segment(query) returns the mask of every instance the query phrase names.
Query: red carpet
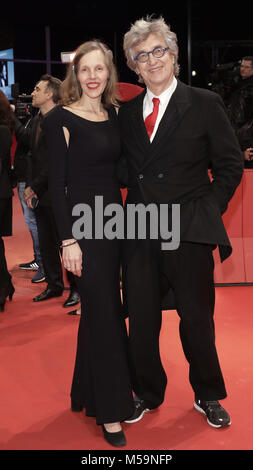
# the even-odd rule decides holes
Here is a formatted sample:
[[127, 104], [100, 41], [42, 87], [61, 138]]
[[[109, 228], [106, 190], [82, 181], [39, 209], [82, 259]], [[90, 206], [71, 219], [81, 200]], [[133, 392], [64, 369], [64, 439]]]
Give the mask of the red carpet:
[[[0, 313], [0, 375], [1, 379], [0, 420], [0, 450], [112, 450], [102, 437], [101, 431], [92, 418], [88, 418], [82, 413], [71, 413], [69, 396], [75, 353], [76, 339], [79, 317], [68, 316], [62, 306], [67, 295], [38, 304], [32, 303], [32, 297], [44, 289], [45, 283], [34, 285], [29, 281], [34, 273], [22, 271], [18, 268], [18, 263], [32, 260], [32, 245], [29, 233], [25, 226], [19, 202], [15, 194], [14, 203], [14, 237], [5, 238], [7, 260], [16, 290], [12, 302], [7, 301], [4, 313]], [[176, 312], [164, 312], [161, 339], [161, 352], [168, 377], [168, 384], [165, 402], [157, 411], [149, 412], [138, 424], [124, 424], [128, 443], [124, 451], [139, 449], [152, 450], [251, 450], [253, 446], [253, 414], [252, 341], [253, 321], [252, 310], [253, 286], [216, 288], [216, 327], [217, 345], [228, 392], [228, 398], [222, 402], [231, 414], [232, 425], [224, 430], [214, 429], [207, 425], [205, 418], [193, 409], [193, 394], [188, 381], [188, 367], [184, 358], [178, 334], [178, 318]]]

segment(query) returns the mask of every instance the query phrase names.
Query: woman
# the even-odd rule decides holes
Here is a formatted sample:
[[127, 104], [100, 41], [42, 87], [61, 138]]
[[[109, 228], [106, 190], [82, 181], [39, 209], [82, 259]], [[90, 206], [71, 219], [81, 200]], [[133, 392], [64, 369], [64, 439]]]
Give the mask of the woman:
[[8, 100], [3, 92], [0, 89], [0, 310], [4, 311], [7, 296], [11, 301], [15, 289], [14, 288], [11, 281], [11, 276], [8, 271], [6, 262], [4, 242], [2, 238], [4, 236], [12, 236], [12, 199], [13, 193], [10, 176], [11, 166], [11, 157], [10, 152], [12, 144], [12, 134], [14, 127], [14, 114]]
[[97, 424], [102, 425], [104, 436], [109, 443], [116, 446], [125, 445], [126, 441], [120, 422], [132, 415], [134, 408], [126, 352], [127, 333], [121, 309], [120, 288], [120, 240], [97, 239], [93, 238], [76, 240], [72, 233], [72, 225], [76, 218], [70, 216], [73, 208], [79, 204], [86, 204], [92, 211], [93, 230], [95, 219], [95, 196], [103, 196], [104, 207], [111, 203], [122, 204], [120, 189], [116, 176], [116, 163], [120, 154], [120, 141], [117, 124], [116, 105], [116, 84], [117, 78], [111, 51], [100, 41], [89, 41], [79, 46], [62, 87], [62, 105], [49, 113], [44, 122], [49, 152], [49, 186], [57, 225], [62, 242], [64, 267], [76, 275], [82, 310], [79, 327], [76, 359], [71, 394], [72, 411], [80, 411], [86, 407], [86, 415], [96, 417]]

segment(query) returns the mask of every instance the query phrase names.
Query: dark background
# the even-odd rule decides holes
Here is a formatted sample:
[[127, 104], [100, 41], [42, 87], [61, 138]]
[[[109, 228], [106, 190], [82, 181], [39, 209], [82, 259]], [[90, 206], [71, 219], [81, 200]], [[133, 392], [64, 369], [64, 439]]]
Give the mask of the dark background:
[[[0, 50], [14, 47], [14, 58], [26, 60], [46, 60], [45, 26], [50, 26], [51, 74], [61, 79], [65, 77], [66, 65], [60, 63], [60, 52], [74, 50], [84, 41], [95, 38], [101, 39], [109, 45], [113, 51], [120, 81], [137, 83], [135, 74], [127, 68], [122, 48], [123, 36], [136, 19], [152, 14], [156, 17], [162, 15], [173, 31], [177, 34], [179, 47], [180, 79], [195, 86], [209, 87], [213, 79], [218, 80], [216, 70], [217, 64], [237, 63], [243, 55], [253, 55], [253, 23], [251, 8], [247, 2], [207, 1], [195, 0], [163, 1], [155, 0], [151, 3], [136, 0], [131, 2], [118, 0], [118, 2], [77, 0], [67, 2], [39, 1], [29, 2], [20, 0], [18, 4], [6, 1], [0, 8]], [[46, 70], [46, 63], [15, 62], [15, 80], [19, 83], [20, 93], [30, 94], [35, 83]], [[188, 46], [191, 51], [191, 64], [188, 63]], [[196, 70], [196, 76], [189, 75], [189, 69]], [[189, 25], [191, 33], [189, 36]]]

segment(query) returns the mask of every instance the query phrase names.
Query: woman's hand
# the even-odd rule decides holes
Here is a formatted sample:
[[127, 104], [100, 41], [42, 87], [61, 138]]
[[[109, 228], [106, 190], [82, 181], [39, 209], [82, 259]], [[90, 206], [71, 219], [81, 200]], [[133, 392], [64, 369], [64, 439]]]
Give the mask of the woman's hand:
[[[81, 276], [82, 268], [82, 252], [80, 248], [78, 243], [77, 242], [69, 246], [63, 246], [62, 250], [62, 255], [64, 267], [75, 275], [80, 277]], [[64, 241], [63, 245], [66, 242]]]

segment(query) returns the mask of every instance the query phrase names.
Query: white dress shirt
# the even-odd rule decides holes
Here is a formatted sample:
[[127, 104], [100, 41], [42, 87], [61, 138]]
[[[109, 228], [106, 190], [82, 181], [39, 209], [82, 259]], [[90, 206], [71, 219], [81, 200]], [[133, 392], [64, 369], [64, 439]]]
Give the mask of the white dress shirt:
[[167, 107], [172, 95], [174, 92], [177, 86], [177, 81], [175, 77], [173, 77], [173, 80], [171, 85], [162, 93], [159, 96], [155, 95], [147, 88], [147, 91], [143, 101], [143, 117], [144, 121], [149, 114], [152, 113], [153, 109], [153, 103], [152, 101], [154, 97], [159, 98], [160, 101], [158, 114], [153, 132], [150, 138], [151, 143], [153, 140], [160, 122]]

